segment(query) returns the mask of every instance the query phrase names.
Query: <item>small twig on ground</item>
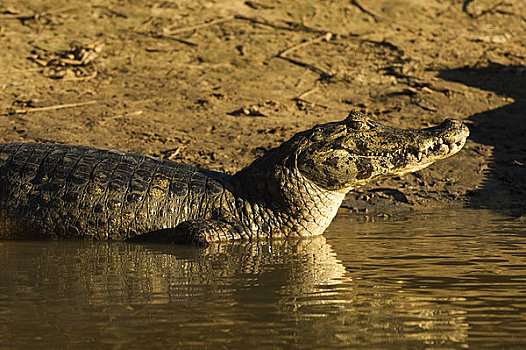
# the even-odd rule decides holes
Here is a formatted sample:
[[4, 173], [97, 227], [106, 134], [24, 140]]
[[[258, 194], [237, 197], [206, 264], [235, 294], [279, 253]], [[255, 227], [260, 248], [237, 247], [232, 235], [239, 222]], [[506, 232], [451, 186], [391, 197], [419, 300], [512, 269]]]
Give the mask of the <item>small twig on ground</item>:
[[42, 17], [63, 12], [66, 12], [75, 8], [77, 7], [75, 6], [69, 6], [71, 7], [66, 7], [58, 9], [45, 11], [41, 12], [37, 12], [22, 14], [8, 13], [10, 14], [4, 14], [0, 16], [0, 19], [14, 19], [22, 21], [26, 21], [32, 19], [37, 20]]
[[379, 16], [378, 16], [369, 10], [368, 10], [361, 5], [358, 1], [359, 0], [351, 0], [350, 3], [356, 7], [361, 11], [366, 14], [372, 17], [376, 23], [379, 19]]
[[163, 32], [164, 35], [173, 35], [195, 30], [211, 26], [229, 21], [235, 19], [235, 16], [226, 16], [228, 17], [221, 18], [214, 20], [205, 23], [187, 26], [174, 29], [170, 29], [166, 28]]
[[162, 33], [148, 32], [136, 31], [136, 33], [143, 35], [161, 39], [167, 39], [176, 41], [194, 47], [199, 45], [195, 43], [190, 41], [189, 41], [170, 35], [160, 34]]
[[326, 34], [327, 31], [320, 30], [308, 27], [302, 24], [290, 22], [285, 22], [289, 25], [282, 25], [274, 23], [268, 21], [263, 19], [259, 19], [241, 15], [234, 15], [235, 19], [243, 20], [262, 25], [271, 27], [277, 29], [292, 31], [298, 31], [315, 33], [320, 34]]
[[27, 69], [11, 70], [0, 72], [0, 75], [5, 75], [21, 73], [25, 73], [39, 71], [42, 69], [40, 68], [29, 68]]
[[328, 78], [332, 75], [322, 69], [315, 66], [311, 64], [300, 61], [287, 56], [285, 55], [300, 48], [302, 48], [314, 43], [322, 41], [330, 41], [332, 37], [332, 33], [326, 31], [323, 35], [316, 38], [311, 39], [288, 48], [278, 53], [276, 57], [286, 60], [292, 63], [308, 69], [320, 75], [321, 80], [322, 79]]
[[310, 94], [315, 92], [319, 90], [319, 87], [317, 86], [314, 87], [304, 92], [297, 97], [295, 98], [299, 99], [303, 99]]
[[484, 10], [478, 15], [477, 15], [473, 18], [478, 18], [490, 13], [493, 13], [498, 11], [498, 7], [505, 4], [505, 3], [506, 2], [502, 1], [489, 8]]
[[299, 98], [294, 98], [293, 101], [294, 101], [305, 104], [305, 105], [309, 105], [312, 107], [319, 107], [325, 109], [329, 109], [329, 107], [328, 106], [316, 103], [315, 103], [311, 101]]
[[154, 21], [155, 17], [151, 16], [150, 16], [140, 24], [135, 27], [134, 29], [135, 31], [140, 33], [142, 28], [145, 27], [150, 24]]
[[297, 65], [308, 69], [315, 73], [320, 75], [320, 79], [323, 79], [330, 78], [332, 75], [317, 67], [311, 64], [300, 61], [286, 56], [275, 56], [281, 59], [283, 59]]
[[104, 10], [118, 17], [125, 18], [125, 19], [129, 17], [126, 14], [116, 11], [109, 7], [105, 5], [92, 5], [92, 8], [99, 8]]
[[519, 14], [515, 13], [511, 11], [502, 10], [500, 9], [496, 9], [495, 12], [504, 15], [515, 16], [520, 18], [521, 19], [525, 22], [526, 22], [526, 16], [523, 16]]
[[26, 114], [28, 113], [45, 111], [61, 109], [78, 107], [93, 104], [97, 102], [96, 100], [91, 101], [76, 103], [57, 105], [42, 107], [29, 108], [21, 109], [17, 109], [13, 111], [4, 112], [0, 113], [0, 115], [22, 114]]
[[167, 39], [173, 40], [187, 45], [195, 47], [199, 44], [186, 40], [170, 35], [167, 35], [161, 34], [157, 36], [155, 36], [155, 37]]
[[129, 113], [119, 114], [107, 117], [104, 117], [101, 121], [100, 119], [100, 124], [104, 125], [107, 122], [115, 120], [121, 118], [125, 117], [138, 116], [144, 113], [142, 110], [139, 110], [134, 112]]
[[244, 4], [253, 9], [257, 9], [255, 10], [262, 9], [273, 9], [274, 7], [275, 6], [268, 5], [261, 3], [253, 1], [245, 1]]
[[290, 47], [280, 52], [277, 56], [284, 56], [293, 51], [317, 42], [324, 41], [330, 41], [332, 38], [333, 34], [327, 31], [324, 35], [305, 41]]
[[169, 27], [163, 28], [161, 32], [149, 32], [139, 31], [138, 29], [145, 26], [153, 21], [153, 17], [151, 17], [144, 22], [136, 28], [136, 32], [142, 35], [151, 36], [156, 38], [160, 38], [173, 40], [190, 46], [198, 46], [198, 44], [175, 36], [176, 34], [180, 34], [186, 32], [208, 27], [235, 19], [235, 16], [230, 16], [221, 18], [204, 23], [171, 29]]
[[314, 107], [320, 107], [325, 109], [329, 109], [329, 107], [324, 105], [313, 102], [305, 99], [306, 96], [319, 90], [319, 86], [315, 86], [299, 95], [299, 96], [292, 98], [293, 101], [299, 102], [310, 105]]

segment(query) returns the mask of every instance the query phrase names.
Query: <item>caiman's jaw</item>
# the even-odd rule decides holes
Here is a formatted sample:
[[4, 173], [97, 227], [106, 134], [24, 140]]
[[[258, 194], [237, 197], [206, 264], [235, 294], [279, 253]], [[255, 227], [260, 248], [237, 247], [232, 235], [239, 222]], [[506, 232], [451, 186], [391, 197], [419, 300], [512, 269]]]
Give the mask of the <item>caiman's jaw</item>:
[[[432, 136], [423, 140], [419, 140], [416, 137], [417, 145], [418, 146], [408, 147], [408, 151], [402, 151], [406, 161], [405, 169], [396, 174], [401, 174], [416, 171], [423, 168], [440, 159], [446, 158], [458, 152], [464, 146], [468, 133], [467, 131], [464, 137], [462, 134], [454, 134], [454, 137], [445, 137], [440, 135]], [[451, 119], [446, 121], [440, 126], [447, 126], [444, 124], [449, 124], [453, 127], [459, 122]]]
[[302, 174], [322, 187], [331, 190], [350, 189], [379, 178], [394, 176], [416, 171], [426, 167], [436, 161], [450, 156], [458, 152], [464, 145], [469, 132], [466, 126], [457, 120], [449, 119], [437, 126], [418, 130], [401, 130], [388, 127], [372, 120], [360, 112], [351, 112], [344, 121], [317, 126], [310, 130], [301, 134], [304, 138], [297, 155], [297, 167]]

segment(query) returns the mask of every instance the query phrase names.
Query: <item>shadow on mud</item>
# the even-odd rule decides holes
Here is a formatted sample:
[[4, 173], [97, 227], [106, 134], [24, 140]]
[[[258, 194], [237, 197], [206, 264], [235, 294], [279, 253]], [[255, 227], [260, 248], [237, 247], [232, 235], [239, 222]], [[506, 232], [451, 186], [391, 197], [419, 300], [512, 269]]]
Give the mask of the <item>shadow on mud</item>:
[[470, 138], [477, 143], [493, 146], [492, 158], [489, 167], [490, 171], [481, 188], [473, 193], [470, 199], [471, 205], [475, 207], [484, 207], [492, 209], [518, 209], [522, 215], [526, 210], [526, 87], [526, 66], [507, 66], [493, 63], [488, 66], [480, 69], [467, 67], [441, 71], [439, 76], [443, 79], [494, 92], [500, 95], [512, 98], [515, 102], [495, 109], [475, 114], [469, 117], [471, 134]]

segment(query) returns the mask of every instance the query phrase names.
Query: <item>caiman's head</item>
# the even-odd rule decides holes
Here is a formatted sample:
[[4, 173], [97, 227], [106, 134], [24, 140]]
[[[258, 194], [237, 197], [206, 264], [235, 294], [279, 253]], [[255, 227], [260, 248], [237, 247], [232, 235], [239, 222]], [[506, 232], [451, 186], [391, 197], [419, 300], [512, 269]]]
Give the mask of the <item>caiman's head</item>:
[[351, 112], [344, 121], [319, 125], [308, 131], [298, 134], [296, 154], [296, 165], [301, 174], [323, 188], [330, 190], [337, 190], [353, 188], [379, 178], [400, 175], [422, 169], [436, 161], [450, 156], [458, 152], [464, 145], [469, 133], [468, 127], [456, 120], [448, 119], [439, 125], [434, 127], [416, 130], [400, 130], [385, 126], [372, 120], [360, 112]]

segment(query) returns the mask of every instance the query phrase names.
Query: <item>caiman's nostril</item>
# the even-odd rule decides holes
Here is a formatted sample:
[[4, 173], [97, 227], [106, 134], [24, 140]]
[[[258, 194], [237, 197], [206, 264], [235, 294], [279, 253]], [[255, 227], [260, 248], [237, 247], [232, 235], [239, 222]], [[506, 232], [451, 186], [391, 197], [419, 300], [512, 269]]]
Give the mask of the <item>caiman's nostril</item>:
[[468, 130], [467, 129], [467, 127], [460, 121], [455, 119], [449, 118], [442, 122], [440, 126], [444, 128], [457, 130], [462, 129]]

